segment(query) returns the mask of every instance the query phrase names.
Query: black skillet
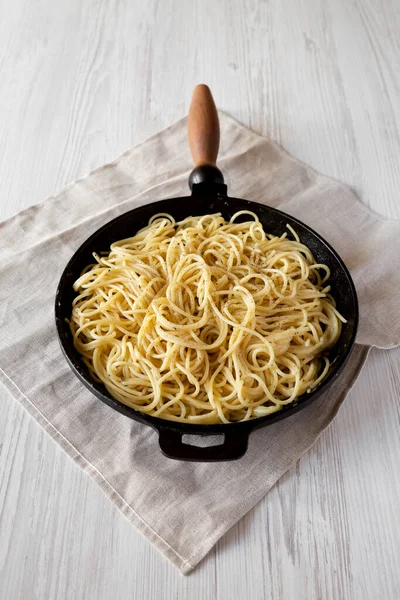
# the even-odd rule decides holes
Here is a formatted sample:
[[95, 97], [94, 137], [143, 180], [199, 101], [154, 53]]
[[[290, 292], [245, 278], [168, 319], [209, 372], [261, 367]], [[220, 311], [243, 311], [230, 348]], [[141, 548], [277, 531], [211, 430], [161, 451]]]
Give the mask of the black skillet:
[[[358, 321], [358, 306], [355, 288], [348, 270], [336, 252], [324, 239], [302, 222], [276, 209], [250, 201], [229, 197], [222, 173], [216, 166], [219, 143], [219, 127], [218, 116], [210, 90], [207, 86], [201, 85], [195, 88], [189, 113], [188, 126], [190, 145], [195, 165], [189, 179], [191, 196], [162, 200], [122, 214], [96, 231], [78, 248], [63, 272], [56, 294], [55, 314], [57, 330], [63, 352], [72, 370], [84, 385], [99, 399], [115, 410], [158, 431], [160, 448], [167, 457], [191, 461], [224, 461], [238, 459], [246, 453], [250, 433], [257, 428], [269, 425], [294, 414], [312, 403], [328, 389], [339, 375], [351, 352], [355, 339]], [[113, 398], [102, 385], [93, 381], [74, 346], [66, 319], [71, 316], [71, 305], [74, 297], [73, 284], [87, 264], [92, 263], [92, 253], [107, 250], [112, 242], [132, 236], [147, 223], [152, 215], [161, 212], [172, 214], [177, 221], [188, 216], [221, 212], [224, 218], [229, 219], [234, 213], [244, 209], [256, 212], [266, 231], [280, 236], [290, 224], [313, 253], [318, 263], [325, 263], [331, 270], [330, 284], [340, 312], [346, 319], [338, 342], [330, 353], [331, 366], [327, 376], [320, 386], [310, 393], [298, 397], [296, 401], [274, 414], [241, 423], [209, 425], [201, 425], [172, 422], [138, 412]], [[182, 442], [182, 436], [189, 434], [206, 436], [219, 434], [224, 436], [223, 443], [215, 446], [201, 447]]]

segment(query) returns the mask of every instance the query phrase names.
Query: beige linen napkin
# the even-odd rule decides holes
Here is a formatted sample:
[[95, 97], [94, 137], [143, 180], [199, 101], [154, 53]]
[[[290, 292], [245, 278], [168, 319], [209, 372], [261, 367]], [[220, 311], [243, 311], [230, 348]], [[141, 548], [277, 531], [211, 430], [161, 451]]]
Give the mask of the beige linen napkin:
[[231, 194], [275, 206], [299, 218], [317, 230], [336, 248], [351, 270], [358, 290], [361, 315], [358, 343], [342, 376], [328, 392], [315, 403], [294, 416], [251, 434], [248, 453], [243, 459], [230, 463], [185, 463], [169, 460], [160, 453], [156, 432], [119, 414], [92, 396], [70, 371], [59, 347], [54, 322], [54, 295], [59, 278], [67, 261], [86, 237], [110, 219], [143, 203], [188, 193], [187, 179], [192, 166], [186, 136], [186, 119], [182, 120], [65, 189], [55, 197], [28, 209], [0, 225], [0, 379], [37, 421], [96, 482], [110, 499], [140, 531], [185, 574], [200, 561], [223, 534], [261, 499], [282, 474], [311, 446], [333, 418], [360, 371], [371, 345], [387, 348], [400, 343], [400, 278], [397, 264], [400, 257], [400, 223], [377, 216], [361, 203], [349, 189], [323, 176], [291, 157], [277, 145], [242, 126], [226, 115], [221, 114], [221, 149], [219, 165], [225, 175]]

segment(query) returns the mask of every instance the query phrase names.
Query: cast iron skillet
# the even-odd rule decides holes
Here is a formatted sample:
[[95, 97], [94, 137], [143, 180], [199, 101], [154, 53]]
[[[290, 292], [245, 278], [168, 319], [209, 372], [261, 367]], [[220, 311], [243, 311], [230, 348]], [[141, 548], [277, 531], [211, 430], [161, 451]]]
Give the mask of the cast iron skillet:
[[[65, 268], [57, 288], [55, 311], [57, 331], [63, 352], [72, 370], [84, 385], [99, 399], [117, 411], [158, 431], [160, 448], [165, 455], [175, 459], [193, 461], [224, 461], [238, 459], [246, 453], [250, 433], [257, 428], [266, 426], [290, 416], [314, 402], [337, 378], [350, 354], [355, 340], [358, 321], [358, 306], [355, 288], [346, 266], [332, 247], [314, 231], [302, 222], [276, 209], [250, 201], [228, 197], [222, 174], [216, 166], [219, 143], [219, 122], [213, 99], [207, 86], [202, 85], [195, 88], [189, 114], [189, 140], [195, 165], [189, 179], [192, 196], [168, 199], [146, 205], [121, 215], [94, 232], [77, 250]], [[301, 395], [294, 403], [285, 406], [277, 413], [242, 423], [209, 425], [178, 423], [143, 414], [123, 404], [111, 396], [104, 386], [93, 381], [74, 346], [66, 319], [71, 316], [71, 304], [75, 295], [72, 285], [86, 265], [92, 263], [92, 253], [107, 250], [112, 242], [129, 237], [148, 223], [149, 218], [156, 213], [164, 212], [172, 214], [177, 221], [188, 216], [221, 212], [224, 218], [229, 219], [234, 213], [244, 209], [251, 210], [257, 214], [266, 231], [278, 235], [287, 230], [286, 225], [290, 224], [313, 253], [318, 263], [328, 264], [332, 274], [330, 281], [338, 309], [347, 320], [343, 327], [338, 343], [330, 352], [331, 367], [327, 376], [320, 386], [310, 393]], [[224, 442], [219, 445], [204, 448], [182, 442], [183, 434], [208, 435], [224, 434]]]

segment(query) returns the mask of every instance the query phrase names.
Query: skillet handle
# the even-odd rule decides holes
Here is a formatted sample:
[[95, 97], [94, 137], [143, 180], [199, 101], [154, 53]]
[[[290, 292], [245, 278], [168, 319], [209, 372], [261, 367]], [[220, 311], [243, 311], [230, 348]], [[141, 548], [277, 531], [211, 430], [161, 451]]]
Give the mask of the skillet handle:
[[223, 185], [224, 181], [222, 173], [216, 166], [216, 162], [218, 154], [220, 137], [220, 132], [218, 115], [214, 101], [210, 90], [207, 85], [201, 84], [195, 87], [190, 105], [188, 119], [188, 133], [189, 143], [195, 167], [190, 176], [189, 181], [189, 185], [192, 190], [192, 184], [198, 184], [200, 183], [210, 185], [216, 184]]
[[224, 433], [224, 440], [222, 444], [214, 446], [202, 447], [190, 445], [182, 442], [182, 433], [177, 430], [160, 428], [159, 431], [159, 443], [162, 453], [169, 458], [183, 461], [202, 462], [210, 462], [229, 461], [238, 459], [244, 456], [248, 447], [248, 440], [251, 429], [239, 432], [233, 428]]
[[195, 87], [192, 97], [188, 118], [188, 133], [189, 143], [195, 167], [199, 167], [207, 165], [215, 167], [218, 154], [220, 137], [219, 119], [214, 101], [209, 87], [201, 83]]

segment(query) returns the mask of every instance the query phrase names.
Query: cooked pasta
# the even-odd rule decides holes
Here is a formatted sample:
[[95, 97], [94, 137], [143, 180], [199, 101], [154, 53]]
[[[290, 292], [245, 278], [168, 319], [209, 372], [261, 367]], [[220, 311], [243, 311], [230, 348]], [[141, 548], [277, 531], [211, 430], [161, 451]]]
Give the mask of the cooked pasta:
[[318, 386], [327, 374], [330, 364], [327, 352], [338, 340], [344, 320], [336, 309], [328, 283], [330, 272], [326, 265], [317, 263], [308, 247], [302, 244], [293, 228], [279, 237], [265, 232], [256, 214], [240, 210], [228, 222], [219, 214], [187, 218], [177, 223], [170, 214], [157, 214], [133, 237], [113, 243], [109, 252], [93, 256], [96, 262], [86, 268], [74, 285], [77, 295], [73, 302], [70, 325], [75, 345], [95, 380], [102, 383], [113, 397], [141, 412], [173, 421], [208, 424], [244, 421], [273, 413]]

